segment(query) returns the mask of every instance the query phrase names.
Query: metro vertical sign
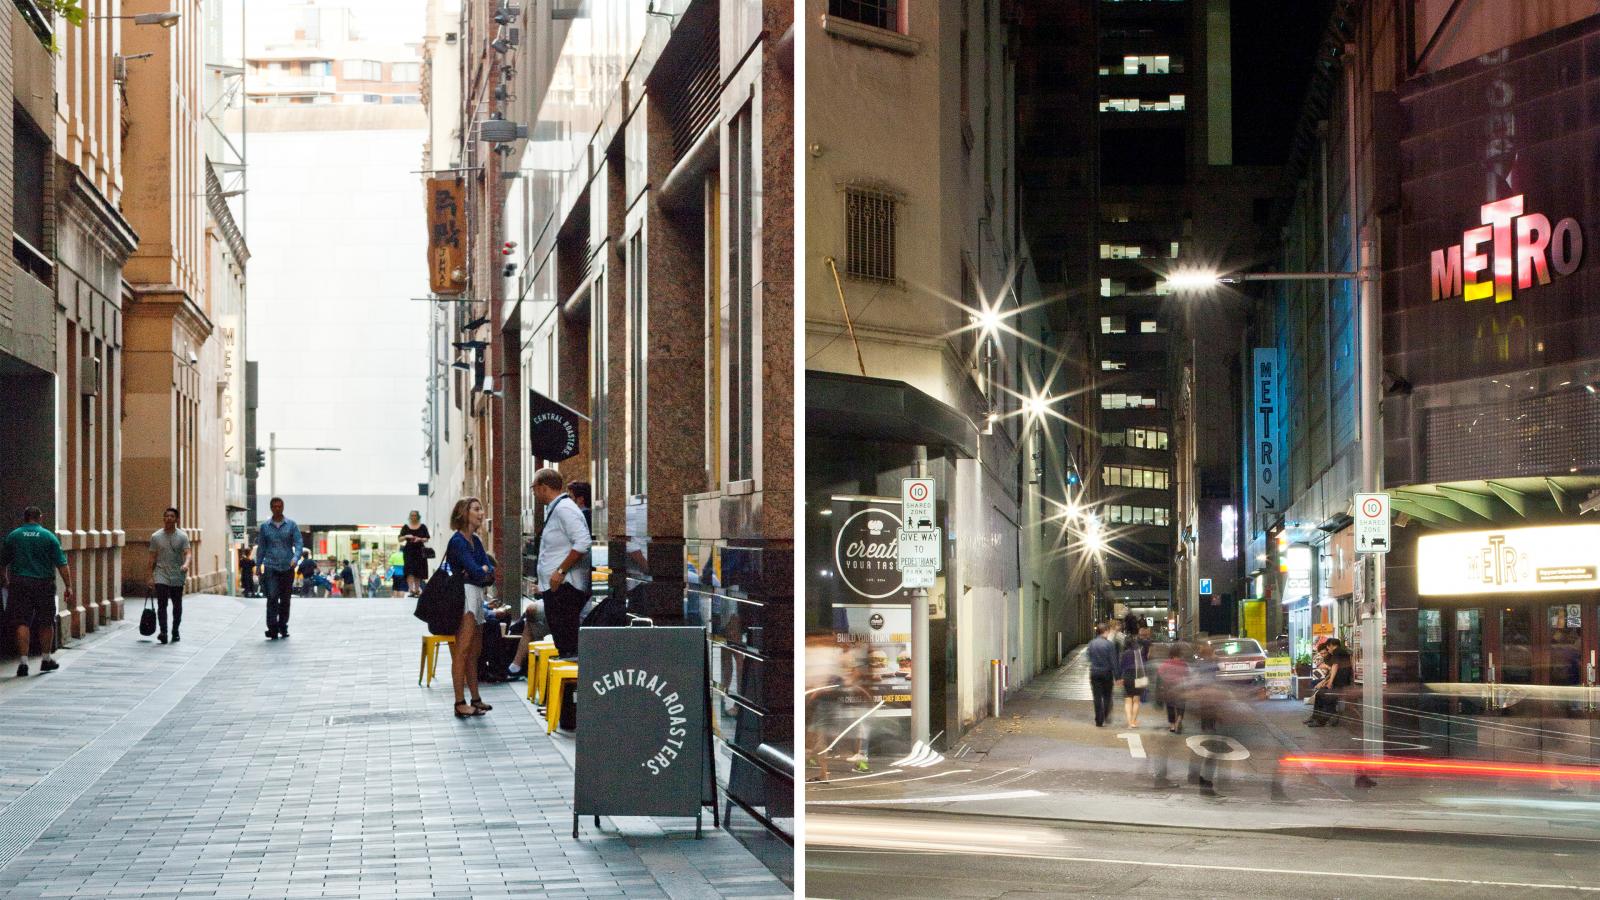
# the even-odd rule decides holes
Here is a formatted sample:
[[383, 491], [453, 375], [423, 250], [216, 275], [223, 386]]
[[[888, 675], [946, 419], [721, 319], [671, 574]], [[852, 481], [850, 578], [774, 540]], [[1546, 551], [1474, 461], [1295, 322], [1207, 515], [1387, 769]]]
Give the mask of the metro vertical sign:
[[1430, 252], [1430, 300], [1435, 301], [1461, 296], [1466, 302], [1493, 298], [1497, 304], [1513, 299], [1513, 278], [1518, 291], [1551, 283], [1551, 270], [1562, 277], [1574, 273], [1581, 261], [1584, 247], [1581, 228], [1575, 218], [1563, 218], [1553, 226], [1548, 217], [1540, 213], [1524, 213], [1525, 198], [1522, 194], [1483, 204], [1480, 208], [1481, 225], [1464, 230], [1461, 243]]
[[1254, 421], [1254, 507], [1257, 530], [1264, 529], [1279, 512], [1281, 464], [1278, 438], [1279, 428], [1278, 413], [1280, 406], [1277, 381], [1280, 356], [1275, 348], [1255, 348], [1251, 373], [1254, 395], [1252, 414]]

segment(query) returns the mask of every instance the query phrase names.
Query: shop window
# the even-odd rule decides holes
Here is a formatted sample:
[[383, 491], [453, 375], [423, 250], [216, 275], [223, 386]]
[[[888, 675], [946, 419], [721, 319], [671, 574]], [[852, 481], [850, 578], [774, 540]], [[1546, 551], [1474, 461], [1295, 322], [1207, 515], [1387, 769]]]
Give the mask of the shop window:
[[1498, 681], [1509, 684], [1533, 684], [1534, 669], [1532, 657], [1533, 637], [1533, 622], [1529, 608], [1503, 607], [1500, 614], [1501, 637], [1497, 676]]
[[1102, 371], [1118, 371], [1125, 370], [1127, 366], [1126, 362], [1116, 360], [1104, 359], [1100, 362]]
[[13, 150], [14, 154], [13, 183], [14, 192], [13, 247], [14, 257], [20, 266], [40, 281], [48, 284], [51, 280], [52, 267], [46, 252], [46, 190], [50, 153], [49, 142], [43, 132], [33, 126], [32, 121], [19, 111], [14, 114]]
[[[605, 285], [608, 276], [603, 273], [589, 290], [590, 328], [589, 351], [590, 383], [593, 393], [590, 403], [593, 414], [591, 425], [591, 504], [608, 508], [609, 470], [610, 381], [609, 376], [609, 325]], [[557, 355], [553, 331], [547, 338], [547, 356], [553, 368]], [[555, 385], [555, 374], [553, 370], [548, 384]]]
[[1149, 319], [1141, 320], [1139, 329], [1140, 333], [1160, 333], [1159, 323], [1157, 320]]
[[1101, 318], [1101, 330], [1102, 334], [1121, 334], [1126, 333], [1126, 316], [1105, 316]]
[[1442, 682], [1448, 681], [1448, 668], [1442, 624], [1442, 612], [1438, 610], [1423, 609], [1418, 611], [1418, 631], [1419, 665], [1420, 676], [1423, 683]]
[[1549, 685], [1576, 686], [1584, 684], [1582, 604], [1563, 604], [1548, 606], [1548, 620], [1550, 636]]
[[[728, 319], [728, 480], [754, 479], [754, 449], [759, 439], [755, 432], [755, 387], [760, 356], [755, 349], [760, 338], [754, 333], [753, 283], [753, 244], [759, 237], [754, 217], [754, 140], [750, 105], [746, 105], [729, 123], [729, 181], [728, 264], [730, 299]], [[880, 222], [880, 235], [887, 234], [887, 277], [893, 279], [893, 200], [888, 201], [887, 223]], [[869, 211], [863, 210], [862, 227], [871, 226]], [[856, 240], [852, 237], [852, 260]]]
[[642, 231], [637, 231], [628, 239], [626, 265], [628, 318], [627, 325], [628, 364], [627, 368], [628, 414], [628, 473], [627, 492], [632, 496], [647, 495], [647, 466], [646, 462], [647, 440], [646, 416], [647, 406], [647, 371], [646, 340], [648, 323]]
[[1481, 610], [1476, 609], [1455, 610], [1456, 682], [1478, 684], [1484, 682], [1486, 673], [1484, 660]]

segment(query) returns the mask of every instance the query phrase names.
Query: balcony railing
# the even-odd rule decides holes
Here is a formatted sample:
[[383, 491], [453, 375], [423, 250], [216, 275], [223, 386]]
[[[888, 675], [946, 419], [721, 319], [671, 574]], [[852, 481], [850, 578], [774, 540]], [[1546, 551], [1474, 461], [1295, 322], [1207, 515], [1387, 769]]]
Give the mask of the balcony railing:
[[54, 46], [53, 17], [33, 0], [13, 0], [16, 7], [33, 32], [43, 45], [50, 49]]

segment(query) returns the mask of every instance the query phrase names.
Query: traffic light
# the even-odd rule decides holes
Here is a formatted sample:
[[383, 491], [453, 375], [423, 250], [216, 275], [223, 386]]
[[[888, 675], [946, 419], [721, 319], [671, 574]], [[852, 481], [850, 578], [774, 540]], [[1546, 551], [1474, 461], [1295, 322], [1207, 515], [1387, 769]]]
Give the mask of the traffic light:
[[252, 471], [258, 471], [266, 467], [266, 455], [265, 451], [259, 448], [255, 448], [250, 451], [250, 467]]

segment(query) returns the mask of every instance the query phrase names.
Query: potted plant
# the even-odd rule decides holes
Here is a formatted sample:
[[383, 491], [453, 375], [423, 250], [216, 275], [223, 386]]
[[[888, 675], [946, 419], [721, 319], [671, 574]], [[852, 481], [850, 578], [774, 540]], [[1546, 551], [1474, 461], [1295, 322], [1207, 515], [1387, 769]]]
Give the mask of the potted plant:
[[1294, 658], [1295, 684], [1295, 698], [1302, 699], [1309, 696], [1312, 683], [1312, 659], [1310, 653], [1303, 652]]

